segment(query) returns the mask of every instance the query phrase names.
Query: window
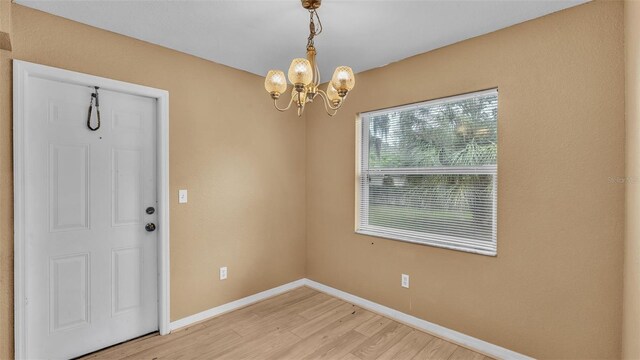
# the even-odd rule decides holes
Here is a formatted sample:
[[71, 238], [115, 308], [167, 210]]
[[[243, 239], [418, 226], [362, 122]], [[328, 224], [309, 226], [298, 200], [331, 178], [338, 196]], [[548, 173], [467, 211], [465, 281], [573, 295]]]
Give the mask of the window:
[[361, 114], [358, 124], [359, 143], [358, 207], [357, 233], [495, 256], [497, 249], [496, 235], [497, 169], [497, 127], [498, 89], [478, 92]]

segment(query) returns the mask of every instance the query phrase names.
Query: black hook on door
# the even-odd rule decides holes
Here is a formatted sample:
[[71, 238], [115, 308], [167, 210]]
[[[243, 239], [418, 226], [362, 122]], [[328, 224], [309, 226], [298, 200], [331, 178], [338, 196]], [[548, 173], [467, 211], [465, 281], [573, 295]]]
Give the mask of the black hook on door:
[[[100, 116], [99, 103], [99, 95], [98, 91], [99, 87], [95, 87], [95, 92], [91, 94], [91, 96], [88, 114], [87, 120], [87, 124], [88, 128], [92, 131], [96, 131], [100, 128], [101, 124]], [[94, 101], [95, 99], [95, 103], [97, 118], [97, 125], [96, 127], [92, 127], [91, 123], [91, 119], [92, 109], [94, 105]]]

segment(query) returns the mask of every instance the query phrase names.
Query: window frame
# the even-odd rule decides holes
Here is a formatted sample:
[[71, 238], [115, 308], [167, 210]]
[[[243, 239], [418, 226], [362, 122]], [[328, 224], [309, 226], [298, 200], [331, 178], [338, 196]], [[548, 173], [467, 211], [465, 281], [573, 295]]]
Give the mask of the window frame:
[[[458, 167], [386, 168], [369, 169], [369, 119], [374, 116], [391, 112], [400, 112], [445, 103], [454, 102], [476, 97], [481, 97], [495, 94], [498, 98], [498, 88], [492, 88], [468, 93], [429, 100], [416, 103], [360, 113], [356, 115], [356, 173], [355, 184], [356, 188], [355, 209], [355, 232], [359, 234], [412, 243], [489, 256], [497, 256], [497, 251], [498, 165], [498, 156], [496, 153], [496, 165]], [[482, 174], [493, 175], [493, 200], [492, 241], [467, 239], [452, 236], [398, 229], [368, 224], [369, 202], [369, 182], [365, 178], [369, 179], [370, 174], [383, 175], [405, 175], [409, 174], [422, 175]], [[496, 127], [498, 127], [498, 119], [496, 119]], [[498, 115], [499, 113], [499, 98], [498, 100]]]

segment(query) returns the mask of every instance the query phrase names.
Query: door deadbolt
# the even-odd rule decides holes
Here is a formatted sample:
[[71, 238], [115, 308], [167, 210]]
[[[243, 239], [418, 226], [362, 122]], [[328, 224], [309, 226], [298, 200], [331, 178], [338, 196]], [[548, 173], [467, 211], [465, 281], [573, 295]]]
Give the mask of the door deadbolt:
[[155, 208], [153, 207], [149, 207], [147, 208], [146, 209], [146, 213], [150, 215], [155, 213]]
[[153, 223], [147, 223], [145, 226], [145, 230], [148, 232], [152, 232], [156, 230], [156, 225]]

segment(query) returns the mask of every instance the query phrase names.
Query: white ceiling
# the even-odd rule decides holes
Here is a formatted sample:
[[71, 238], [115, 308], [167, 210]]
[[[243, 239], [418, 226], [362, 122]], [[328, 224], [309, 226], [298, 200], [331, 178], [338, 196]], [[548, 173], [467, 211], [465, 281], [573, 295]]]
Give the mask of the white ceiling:
[[[309, 16], [298, 0], [256, 0], [250, 1], [208, 0], [83, 0], [16, 0], [17, 3], [97, 27], [160, 45], [263, 76], [270, 69], [281, 69], [286, 72], [293, 57], [304, 57]], [[469, 0], [412, 1], [400, 0], [324, 0], [319, 12], [325, 31], [315, 39], [319, 65], [324, 80], [328, 80], [337, 65], [349, 65], [357, 72], [381, 66], [398, 60], [506, 27], [586, 2], [585, 0], [513, 0], [509, 1]]]

